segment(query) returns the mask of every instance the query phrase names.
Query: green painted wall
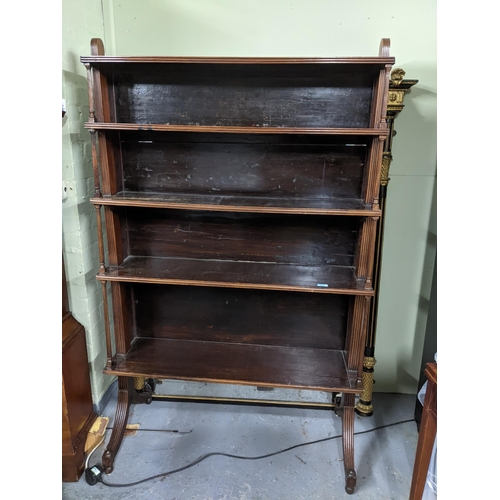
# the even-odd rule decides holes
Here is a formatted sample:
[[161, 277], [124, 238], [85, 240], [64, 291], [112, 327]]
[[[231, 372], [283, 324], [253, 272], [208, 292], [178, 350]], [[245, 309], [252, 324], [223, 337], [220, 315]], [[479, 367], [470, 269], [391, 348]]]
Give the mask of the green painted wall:
[[93, 172], [91, 158], [90, 134], [82, 126], [89, 116], [88, 95], [85, 67], [79, 61], [80, 55], [89, 54], [90, 38], [104, 36], [101, 0], [87, 0], [83, 2], [64, 0], [62, 6], [62, 97], [66, 102], [67, 113], [62, 120], [62, 177], [67, 196], [62, 202], [62, 213], [63, 249], [71, 310], [74, 316], [85, 328], [91, 377], [91, 382], [94, 404], [98, 404], [111, 381], [109, 377], [104, 377], [102, 370], [106, 361], [101, 288], [97, 286], [95, 277], [98, 270], [97, 233], [95, 211], [89, 200], [93, 192]]
[[[328, 0], [211, 0], [102, 0], [102, 18], [96, 13], [94, 29], [98, 31], [104, 26], [104, 39], [107, 55], [287, 56], [340, 56], [377, 55], [380, 38], [391, 38], [391, 53], [396, 59], [396, 67], [403, 67], [408, 79], [419, 79], [418, 83], [406, 97], [405, 108], [396, 121], [397, 136], [394, 141], [387, 205], [386, 232], [376, 355], [376, 391], [415, 393], [417, 386], [436, 247], [436, 91], [436, 1], [354, 0], [348, 2]], [[75, 49], [88, 53], [89, 36]], [[86, 32], [77, 26], [76, 33], [69, 34], [73, 40]], [[75, 10], [83, 10], [75, 0], [67, 3]], [[98, 2], [88, 2], [96, 7]]]

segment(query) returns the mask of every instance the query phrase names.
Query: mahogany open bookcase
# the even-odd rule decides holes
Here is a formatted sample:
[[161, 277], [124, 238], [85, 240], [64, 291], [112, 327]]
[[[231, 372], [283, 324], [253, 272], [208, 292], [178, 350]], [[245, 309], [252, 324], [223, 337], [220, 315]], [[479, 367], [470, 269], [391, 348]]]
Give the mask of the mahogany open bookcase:
[[[374, 294], [372, 283], [376, 228], [381, 212], [378, 199], [383, 143], [387, 136], [386, 113], [389, 78], [394, 58], [389, 56], [389, 40], [383, 38], [378, 57], [304, 58], [134, 57], [105, 56], [101, 39], [91, 40], [91, 56], [80, 57], [88, 73], [90, 116], [85, 126], [91, 133], [96, 196], [91, 199], [97, 210], [100, 269], [97, 278], [102, 283], [108, 360], [104, 372], [118, 377], [118, 402], [112, 434], [103, 457], [104, 470], [110, 474], [125, 431], [130, 404], [137, 392], [133, 381], [144, 377], [316, 390], [342, 394], [343, 450], [347, 493], [353, 493], [356, 481], [353, 444], [355, 394], [362, 391], [361, 374], [370, 302]], [[113, 313], [114, 343], [108, 314]], [[107, 283], [113, 300], [108, 308]]]

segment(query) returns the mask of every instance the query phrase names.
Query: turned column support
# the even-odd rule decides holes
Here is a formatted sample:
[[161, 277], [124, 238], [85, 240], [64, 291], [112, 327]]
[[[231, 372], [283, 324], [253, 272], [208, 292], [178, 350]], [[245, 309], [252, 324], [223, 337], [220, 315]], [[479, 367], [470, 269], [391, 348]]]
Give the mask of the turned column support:
[[373, 375], [376, 361], [374, 355], [377, 317], [382, 253], [385, 217], [385, 206], [389, 176], [389, 172], [392, 160], [392, 142], [396, 132], [394, 128], [394, 121], [404, 107], [404, 98], [406, 94], [418, 81], [404, 79], [405, 71], [400, 68], [396, 68], [390, 73], [389, 88], [387, 98], [387, 114], [386, 119], [389, 135], [384, 140], [379, 186], [380, 191], [379, 198], [380, 207], [382, 213], [377, 232], [375, 257], [373, 269], [373, 287], [375, 291], [375, 296], [372, 303], [364, 356], [362, 378], [363, 390], [355, 409], [356, 413], [361, 416], [371, 416], [373, 412], [372, 397], [374, 380]]
[[112, 353], [112, 345], [110, 328], [109, 315], [109, 310], [107, 292], [106, 287], [107, 281], [102, 279], [101, 283], [104, 314], [105, 335], [106, 341], [106, 351], [107, 357], [106, 368], [113, 368]]
[[100, 186], [99, 172], [98, 165], [97, 152], [97, 148], [96, 129], [89, 129], [91, 137], [91, 143], [92, 159], [94, 182], [94, 196], [98, 198], [102, 197]]
[[360, 395], [358, 402], [355, 409], [356, 413], [362, 416], [371, 416], [373, 413], [372, 397], [373, 387], [373, 374], [376, 361], [374, 357], [365, 356], [363, 362], [362, 379], [363, 391]]
[[96, 211], [97, 227], [98, 245], [99, 263], [99, 272], [98, 270], [99, 275], [104, 275], [106, 270], [105, 267], [105, 258], [103, 238], [103, 233], [101, 211], [101, 205], [96, 204], [95, 207]]
[[93, 90], [93, 76], [92, 69], [89, 63], [84, 64], [87, 72], [87, 79], [89, 99], [89, 122], [95, 123], [94, 97]]

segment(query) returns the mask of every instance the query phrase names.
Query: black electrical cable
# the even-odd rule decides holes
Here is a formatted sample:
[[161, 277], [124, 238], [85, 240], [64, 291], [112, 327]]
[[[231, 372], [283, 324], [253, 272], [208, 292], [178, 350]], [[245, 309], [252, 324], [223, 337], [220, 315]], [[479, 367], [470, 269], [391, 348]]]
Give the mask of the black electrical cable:
[[[104, 482], [101, 474], [99, 481], [106, 486], [113, 487], [129, 487], [138, 485], [146, 482], [152, 480], [186, 470], [198, 464], [204, 460], [212, 456], [223, 456], [243, 460], [257, 460], [267, 458], [301, 447], [324, 442], [342, 437], [342, 434], [309, 442], [298, 444], [275, 452], [260, 456], [252, 457], [248, 457], [229, 454], [221, 452], [211, 452], [200, 457], [187, 465], [174, 470], [152, 476], [132, 483], [122, 484], [113, 484]], [[405, 423], [414, 422], [414, 419], [410, 419], [373, 428], [365, 431], [355, 432], [354, 435], [359, 435], [364, 434], [385, 428]]]

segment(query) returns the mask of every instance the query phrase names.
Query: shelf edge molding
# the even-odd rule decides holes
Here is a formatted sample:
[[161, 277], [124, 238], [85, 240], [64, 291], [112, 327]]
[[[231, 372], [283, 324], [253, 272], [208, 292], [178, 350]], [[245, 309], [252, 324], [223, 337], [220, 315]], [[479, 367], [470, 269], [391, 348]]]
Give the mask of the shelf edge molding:
[[[130, 377], [147, 376], [162, 379], [171, 379], [259, 386], [315, 390], [334, 392], [359, 393], [360, 384], [345, 367], [345, 351], [328, 349], [319, 349], [220, 342], [211, 342], [143, 337], [137, 337], [126, 354], [115, 356], [113, 366], [105, 369], [104, 374]], [[278, 364], [284, 369], [282, 373], [270, 373], [274, 364]], [[187, 366], [195, 366], [195, 369], [186, 369]]]
[[151, 63], [176, 64], [289, 64], [322, 64], [357, 65], [361, 64], [376, 65], [393, 65], [395, 62], [395, 57], [389, 56], [387, 52], [380, 56], [352, 57], [315, 58], [307, 57], [214, 57], [172, 56], [107, 56], [103, 55], [81, 56], [80, 61], [84, 64], [108, 64], [133, 63], [146, 64]]
[[207, 125], [181, 125], [159, 124], [119, 123], [97, 122], [85, 122], [84, 127], [90, 130], [103, 130], [124, 131], [128, 130], [137, 131], [180, 132], [205, 133], [257, 134], [290, 134], [313, 135], [336, 135], [377, 136], [384, 137], [388, 136], [389, 132], [388, 128], [314, 128], [292, 127], [229, 126]]
[[[374, 292], [373, 287], [365, 288], [365, 279], [355, 277], [353, 267], [333, 266], [305, 266], [291, 264], [195, 259], [186, 259], [158, 257], [129, 256], [122, 265], [108, 267], [105, 272], [96, 276], [101, 282], [110, 281], [128, 283], [141, 283], [175, 285], [273, 290], [368, 296], [373, 296]], [[258, 276], [265, 276], [268, 280], [259, 280]], [[253, 281], [241, 279], [245, 277], [252, 277]], [[202, 277], [206, 274], [211, 275], [212, 279]], [[220, 279], [215, 276], [224, 276], [226, 279]]]
[[[381, 217], [381, 209], [365, 208], [334, 208], [308, 207], [306, 202], [296, 207], [292, 207], [280, 206], [279, 203], [265, 205], [251, 204], [248, 203], [249, 197], [247, 197], [247, 203], [241, 202], [229, 203], [224, 204], [203, 202], [204, 195], [200, 195], [192, 196], [193, 200], [189, 202], [171, 201], [167, 195], [156, 195], [155, 198], [147, 195], [141, 196], [133, 195], [129, 197], [124, 193], [119, 193], [121, 196], [111, 195], [105, 195], [99, 198], [91, 198], [90, 202], [95, 205], [99, 206], [103, 205], [121, 207], [133, 207], [175, 209], [182, 210], [198, 210], [218, 212], [231, 212], [277, 214], [314, 215], [329, 215], [348, 216], [371, 217]], [[200, 201], [193, 201], [196, 197]], [[256, 203], [259, 198], [255, 196]]]

